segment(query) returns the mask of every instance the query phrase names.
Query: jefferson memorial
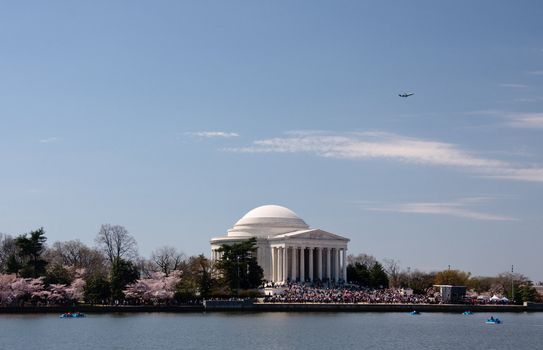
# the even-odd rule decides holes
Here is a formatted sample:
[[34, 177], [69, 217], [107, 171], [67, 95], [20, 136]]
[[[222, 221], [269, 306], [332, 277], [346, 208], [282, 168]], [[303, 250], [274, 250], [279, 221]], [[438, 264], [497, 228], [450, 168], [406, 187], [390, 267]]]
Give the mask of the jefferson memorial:
[[337, 282], [341, 280], [345, 281], [347, 262], [347, 245], [350, 240], [344, 237], [319, 229], [310, 228], [299, 216], [289, 209], [278, 205], [264, 205], [256, 208], [248, 212], [228, 231], [226, 236], [216, 237], [211, 239], [212, 260], [220, 259], [220, 253], [218, 249], [223, 245], [233, 244], [255, 237], [257, 241], [257, 260], [264, 273], [264, 280], [279, 283], [284, 283], [288, 281], [312, 281], [316, 280]]

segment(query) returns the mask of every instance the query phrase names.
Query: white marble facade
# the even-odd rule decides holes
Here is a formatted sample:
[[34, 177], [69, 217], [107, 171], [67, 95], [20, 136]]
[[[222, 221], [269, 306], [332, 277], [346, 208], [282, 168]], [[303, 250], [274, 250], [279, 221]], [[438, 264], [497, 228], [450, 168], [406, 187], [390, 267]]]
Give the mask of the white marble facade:
[[303, 281], [310, 282], [318, 280], [325, 281], [344, 281], [346, 276], [347, 256], [347, 245], [350, 239], [318, 229], [312, 229], [290, 209], [275, 205], [266, 205], [251, 210], [244, 216], [228, 231], [227, 236], [211, 238], [212, 261], [220, 258], [218, 250], [221, 245], [236, 243], [253, 237], [257, 238], [257, 260], [264, 272], [264, 280], [283, 284], [288, 281]]

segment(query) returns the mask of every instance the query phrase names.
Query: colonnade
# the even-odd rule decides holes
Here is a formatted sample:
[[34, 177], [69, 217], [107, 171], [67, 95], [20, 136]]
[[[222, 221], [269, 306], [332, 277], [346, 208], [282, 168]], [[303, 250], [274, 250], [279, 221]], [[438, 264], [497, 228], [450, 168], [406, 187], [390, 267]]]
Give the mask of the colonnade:
[[292, 246], [284, 245], [282, 246], [272, 246], [271, 276], [273, 282], [300, 281], [304, 281], [324, 280], [336, 282], [341, 280], [346, 281], [347, 257], [347, 249], [342, 247], [314, 247]]

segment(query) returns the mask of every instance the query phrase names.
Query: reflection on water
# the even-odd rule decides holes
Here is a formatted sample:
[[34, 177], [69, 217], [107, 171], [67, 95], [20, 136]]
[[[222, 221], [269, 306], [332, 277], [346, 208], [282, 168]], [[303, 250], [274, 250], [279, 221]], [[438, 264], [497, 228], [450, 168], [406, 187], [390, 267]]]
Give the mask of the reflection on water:
[[229, 313], [186, 314], [150, 313], [146, 314], [121, 314], [91, 315], [83, 319], [59, 319], [57, 315], [0, 315], [0, 349], [42, 349], [46, 350], [83, 349], [303, 349], [412, 349], [416, 348], [431, 349], [539, 349], [543, 343], [543, 314], [498, 314], [504, 323], [500, 325], [484, 324], [488, 314], [476, 314], [469, 316], [450, 314], [424, 314], [417, 316], [395, 313], [257, 313], [251, 314]]

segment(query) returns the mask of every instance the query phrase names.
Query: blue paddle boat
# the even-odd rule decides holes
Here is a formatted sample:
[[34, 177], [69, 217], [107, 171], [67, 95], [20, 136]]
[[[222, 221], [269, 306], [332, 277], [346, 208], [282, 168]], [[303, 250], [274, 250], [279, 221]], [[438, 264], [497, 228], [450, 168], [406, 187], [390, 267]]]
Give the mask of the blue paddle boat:
[[473, 313], [471, 311], [467, 310], [468, 311], [465, 311], [464, 310], [463, 315], [473, 315]]
[[64, 313], [59, 316], [61, 318], [84, 318], [85, 316], [85, 314], [78, 312], [73, 312], [75, 313], [69, 312], [68, 313]]
[[503, 322], [498, 318], [494, 318], [492, 315], [490, 318], [486, 320], [486, 324], [500, 324]]
[[410, 315], [420, 315], [420, 312], [415, 310], [414, 310], [410, 312]]

